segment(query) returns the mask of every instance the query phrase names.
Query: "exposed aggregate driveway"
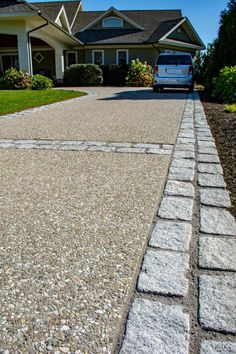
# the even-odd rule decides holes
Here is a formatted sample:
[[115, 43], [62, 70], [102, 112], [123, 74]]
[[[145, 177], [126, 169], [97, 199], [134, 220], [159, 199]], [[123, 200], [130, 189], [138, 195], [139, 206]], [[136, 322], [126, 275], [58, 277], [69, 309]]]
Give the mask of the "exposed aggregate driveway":
[[160, 95], [155, 94], [149, 89], [142, 89], [105, 87], [105, 88], [92, 89], [98, 94], [95, 98], [58, 106], [59, 107], [51, 107], [46, 112], [39, 111], [16, 120], [10, 120], [0, 124], [0, 138], [19, 139], [38, 139], [73, 140], [90, 140], [97, 141], [159, 143], [174, 144], [175, 142], [184, 106], [186, 95], [185, 93], [180, 93]]
[[[167, 154], [128, 153], [124, 154], [83, 151], [69, 151], [18, 149], [9, 147], [0, 151], [1, 174], [0, 179], [0, 206], [1, 210], [0, 227], [0, 353], [113, 353], [123, 326], [135, 285], [151, 227], [163, 190], [171, 156]], [[186, 100], [186, 93], [161, 95], [153, 94], [150, 89], [94, 88], [97, 96], [84, 100], [73, 101], [12, 119], [0, 118], [0, 139], [26, 139], [71, 140], [167, 144], [175, 144]]]

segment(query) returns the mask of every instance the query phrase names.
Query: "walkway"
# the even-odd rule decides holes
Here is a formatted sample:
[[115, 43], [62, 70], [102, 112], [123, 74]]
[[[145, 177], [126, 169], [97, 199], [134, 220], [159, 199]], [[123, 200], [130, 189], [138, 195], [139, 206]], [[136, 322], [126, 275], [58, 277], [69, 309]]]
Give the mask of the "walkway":
[[[13, 352], [46, 353], [112, 353], [121, 349], [121, 353], [198, 353], [202, 345], [201, 354], [218, 352], [223, 354], [236, 352], [232, 342], [235, 331], [235, 319], [232, 312], [235, 250], [235, 222], [226, 209], [230, 202], [222, 176], [222, 172], [212, 136], [207, 126], [201, 104], [189, 96], [186, 106], [185, 93], [155, 95], [149, 90], [102, 88], [96, 90], [96, 95], [0, 118], [0, 160], [3, 171], [1, 179], [2, 195], [0, 200], [1, 214], [0, 227], [2, 231], [0, 248], [2, 267], [0, 297], [1, 318], [0, 323], [0, 348], [5, 354]], [[197, 254], [199, 241], [199, 259]]]

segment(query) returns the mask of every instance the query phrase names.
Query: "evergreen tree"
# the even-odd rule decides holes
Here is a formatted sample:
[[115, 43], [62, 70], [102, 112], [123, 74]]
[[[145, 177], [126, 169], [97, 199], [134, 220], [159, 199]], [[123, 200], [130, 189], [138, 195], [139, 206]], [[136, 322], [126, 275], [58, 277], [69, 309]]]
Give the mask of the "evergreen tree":
[[213, 78], [218, 76], [221, 69], [226, 66], [232, 66], [236, 65], [236, 0], [230, 0], [227, 5], [227, 9], [221, 12], [220, 21], [220, 27], [218, 33], [218, 37], [212, 44], [208, 45], [207, 52], [204, 56], [203, 61], [203, 65], [205, 84], [207, 90], [212, 91], [212, 82]]

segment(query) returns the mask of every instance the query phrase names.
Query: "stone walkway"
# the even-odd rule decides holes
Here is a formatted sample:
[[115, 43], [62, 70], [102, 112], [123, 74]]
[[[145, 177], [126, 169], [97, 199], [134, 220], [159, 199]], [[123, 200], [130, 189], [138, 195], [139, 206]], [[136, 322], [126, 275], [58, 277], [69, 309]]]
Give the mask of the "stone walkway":
[[[106, 353], [135, 354], [235, 354], [236, 314], [236, 223], [228, 210], [230, 202], [214, 140], [197, 94], [188, 95], [177, 138], [179, 119], [184, 95], [179, 93], [179, 102], [170, 95], [173, 104], [157, 101], [155, 95], [147, 90], [139, 94], [122, 89], [117, 95], [129, 102], [130, 114], [126, 121], [127, 111], [114, 110], [114, 105], [120, 106], [120, 102], [103, 96], [90, 106], [86, 98], [81, 115], [75, 114], [75, 107], [69, 103], [56, 105], [58, 109], [55, 114], [53, 106], [46, 108], [47, 116], [43, 116], [44, 108], [17, 114], [2, 119], [0, 135], [0, 158], [5, 168], [2, 176], [3, 196], [1, 203], [3, 213], [0, 222], [4, 231], [0, 250], [5, 271], [3, 278], [4, 287], [0, 290], [0, 301], [2, 309], [0, 353], [8, 354], [12, 352], [85, 354]], [[99, 121], [87, 128], [86, 120], [97, 104]], [[108, 108], [108, 130], [103, 130], [107, 119], [102, 118], [105, 101]], [[157, 112], [163, 103], [168, 121], [165, 128], [165, 111], [157, 118]], [[152, 118], [143, 119], [145, 109], [149, 110]], [[172, 117], [175, 105], [178, 109], [177, 117]], [[135, 132], [137, 114], [140, 131]], [[153, 225], [147, 242], [148, 229], [153, 220]], [[143, 104], [143, 94], [150, 102]], [[135, 105], [139, 105], [140, 112], [134, 112]], [[82, 115], [90, 109], [87, 118]], [[153, 219], [153, 211], [159, 206]], [[120, 139], [116, 138], [116, 128]], [[123, 322], [124, 330], [119, 329]], [[37, 312], [38, 322], [34, 317]]]
[[207, 123], [203, 108], [197, 94], [188, 97], [181, 125], [161, 204], [157, 214], [157, 221], [153, 229], [139, 275], [134, 299], [127, 320], [124, 340], [119, 354], [142, 354], [146, 353], [159, 354], [186, 354], [190, 353], [213, 354], [236, 354], [236, 345], [235, 340], [236, 326], [236, 224], [234, 219], [227, 209], [230, 205], [230, 198], [224, 181], [223, 174], [213, 137]]

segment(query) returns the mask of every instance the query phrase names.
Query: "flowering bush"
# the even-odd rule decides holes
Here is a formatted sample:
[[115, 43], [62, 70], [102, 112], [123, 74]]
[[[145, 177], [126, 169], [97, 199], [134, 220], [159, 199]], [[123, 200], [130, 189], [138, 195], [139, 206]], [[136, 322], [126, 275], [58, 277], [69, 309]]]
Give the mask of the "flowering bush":
[[14, 68], [9, 68], [11, 69], [6, 70], [2, 77], [0, 79], [0, 89], [12, 90], [17, 89], [26, 89], [41, 90], [45, 90], [49, 89], [53, 87], [53, 83], [52, 80], [42, 75], [36, 75], [32, 76], [22, 70], [18, 70]]
[[141, 87], [151, 87], [153, 78], [152, 67], [145, 62], [143, 63], [138, 59], [134, 60], [132, 60], [131, 63], [126, 80], [128, 86]]
[[3, 89], [30, 89], [31, 87], [32, 81], [32, 77], [24, 71], [22, 70], [18, 70], [14, 68], [9, 68], [11, 69], [6, 70], [3, 76], [1, 77], [0, 82], [0, 88]]

